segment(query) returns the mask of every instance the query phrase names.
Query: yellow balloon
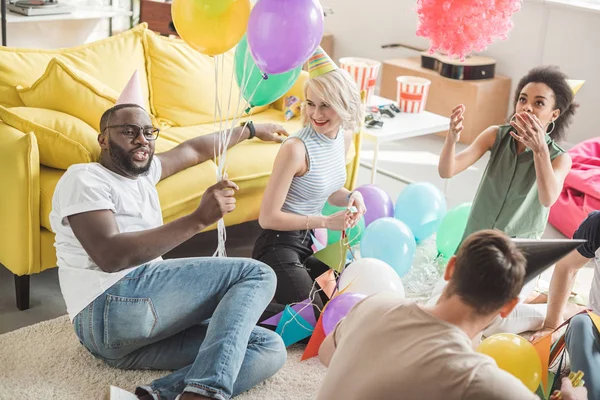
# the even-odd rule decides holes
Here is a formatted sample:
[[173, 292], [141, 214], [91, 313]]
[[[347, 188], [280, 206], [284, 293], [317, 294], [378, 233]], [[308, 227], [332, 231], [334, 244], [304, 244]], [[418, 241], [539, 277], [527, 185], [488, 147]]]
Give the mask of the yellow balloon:
[[172, 18], [178, 35], [192, 47], [201, 53], [212, 56], [224, 53], [234, 47], [241, 39], [246, 31], [251, 8], [250, 0], [172, 0]]
[[477, 350], [479, 352], [490, 356], [495, 359], [498, 367], [508, 372], [523, 382], [532, 392], [536, 391], [541, 382], [542, 366], [537, 352], [531, 343], [522, 337], [517, 335], [506, 333], [501, 333], [490, 336], [481, 343]]

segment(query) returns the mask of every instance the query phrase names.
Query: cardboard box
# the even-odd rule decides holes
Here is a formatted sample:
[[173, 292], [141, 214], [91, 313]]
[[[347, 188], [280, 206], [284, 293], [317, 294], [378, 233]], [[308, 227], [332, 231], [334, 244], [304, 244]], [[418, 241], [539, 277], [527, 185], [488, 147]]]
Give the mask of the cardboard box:
[[464, 81], [446, 78], [441, 76], [435, 71], [420, 67], [420, 57], [384, 61], [382, 67], [382, 78], [380, 92], [381, 97], [396, 100], [397, 83], [396, 78], [402, 75], [408, 75], [422, 77], [430, 80], [431, 84], [425, 110], [444, 116], [450, 117], [452, 109], [459, 104], [464, 104], [466, 108], [464, 126], [460, 142], [469, 144], [484, 130], [491, 125], [505, 124], [507, 120], [511, 95], [511, 79], [505, 76], [497, 75], [492, 79]]

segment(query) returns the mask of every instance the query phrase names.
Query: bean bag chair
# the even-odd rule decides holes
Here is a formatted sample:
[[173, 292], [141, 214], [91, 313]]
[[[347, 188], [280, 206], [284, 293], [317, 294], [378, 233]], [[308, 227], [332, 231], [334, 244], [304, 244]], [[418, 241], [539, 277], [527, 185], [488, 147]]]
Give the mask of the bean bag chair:
[[572, 168], [566, 178], [559, 198], [551, 208], [549, 216], [549, 222], [567, 237], [571, 238], [578, 227], [591, 211], [600, 210], [600, 138], [593, 138], [578, 144], [568, 151], [573, 161]]

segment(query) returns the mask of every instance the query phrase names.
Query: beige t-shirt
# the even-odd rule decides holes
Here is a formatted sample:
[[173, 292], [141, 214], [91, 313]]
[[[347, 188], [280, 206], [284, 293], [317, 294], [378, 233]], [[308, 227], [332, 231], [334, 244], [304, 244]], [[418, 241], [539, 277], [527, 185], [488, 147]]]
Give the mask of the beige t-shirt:
[[425, 311], [419, 306], [391, 293], [381, 293], [370, 297], [358, 304], [337, 327], [334, 333], [336, 349], [318, 396], [318, 400], [371, 400], [386, 399], [433, 400], [437, 399], [518, 400], [540, 399], [509, 373], [499, 369], [492, 358], [474, 351], [468, 336], [457, 327], [439, 319]]

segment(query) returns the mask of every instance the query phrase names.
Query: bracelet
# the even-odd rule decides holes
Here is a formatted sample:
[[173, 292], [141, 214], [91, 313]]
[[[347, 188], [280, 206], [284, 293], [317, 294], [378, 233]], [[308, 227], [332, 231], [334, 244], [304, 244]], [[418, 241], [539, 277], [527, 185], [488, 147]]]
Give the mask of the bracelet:
[[249, 138], [247, 139], [251, 139], [255, 137], [256, 135], [256, 131], [253, 122], [250, 120], [246, 121], [248, 122], [243, 122], [239, 125], [243, 127], [245, 126], [249, 129], [250, 133]]
[[347, 199], [349, 202], [350, 198], [354, 192], [355, 191], [351, 191], [347, 196]]
[[306, 215], [306, 231], [310, 230], [309, 229], [309, 217], [310, 216]]

